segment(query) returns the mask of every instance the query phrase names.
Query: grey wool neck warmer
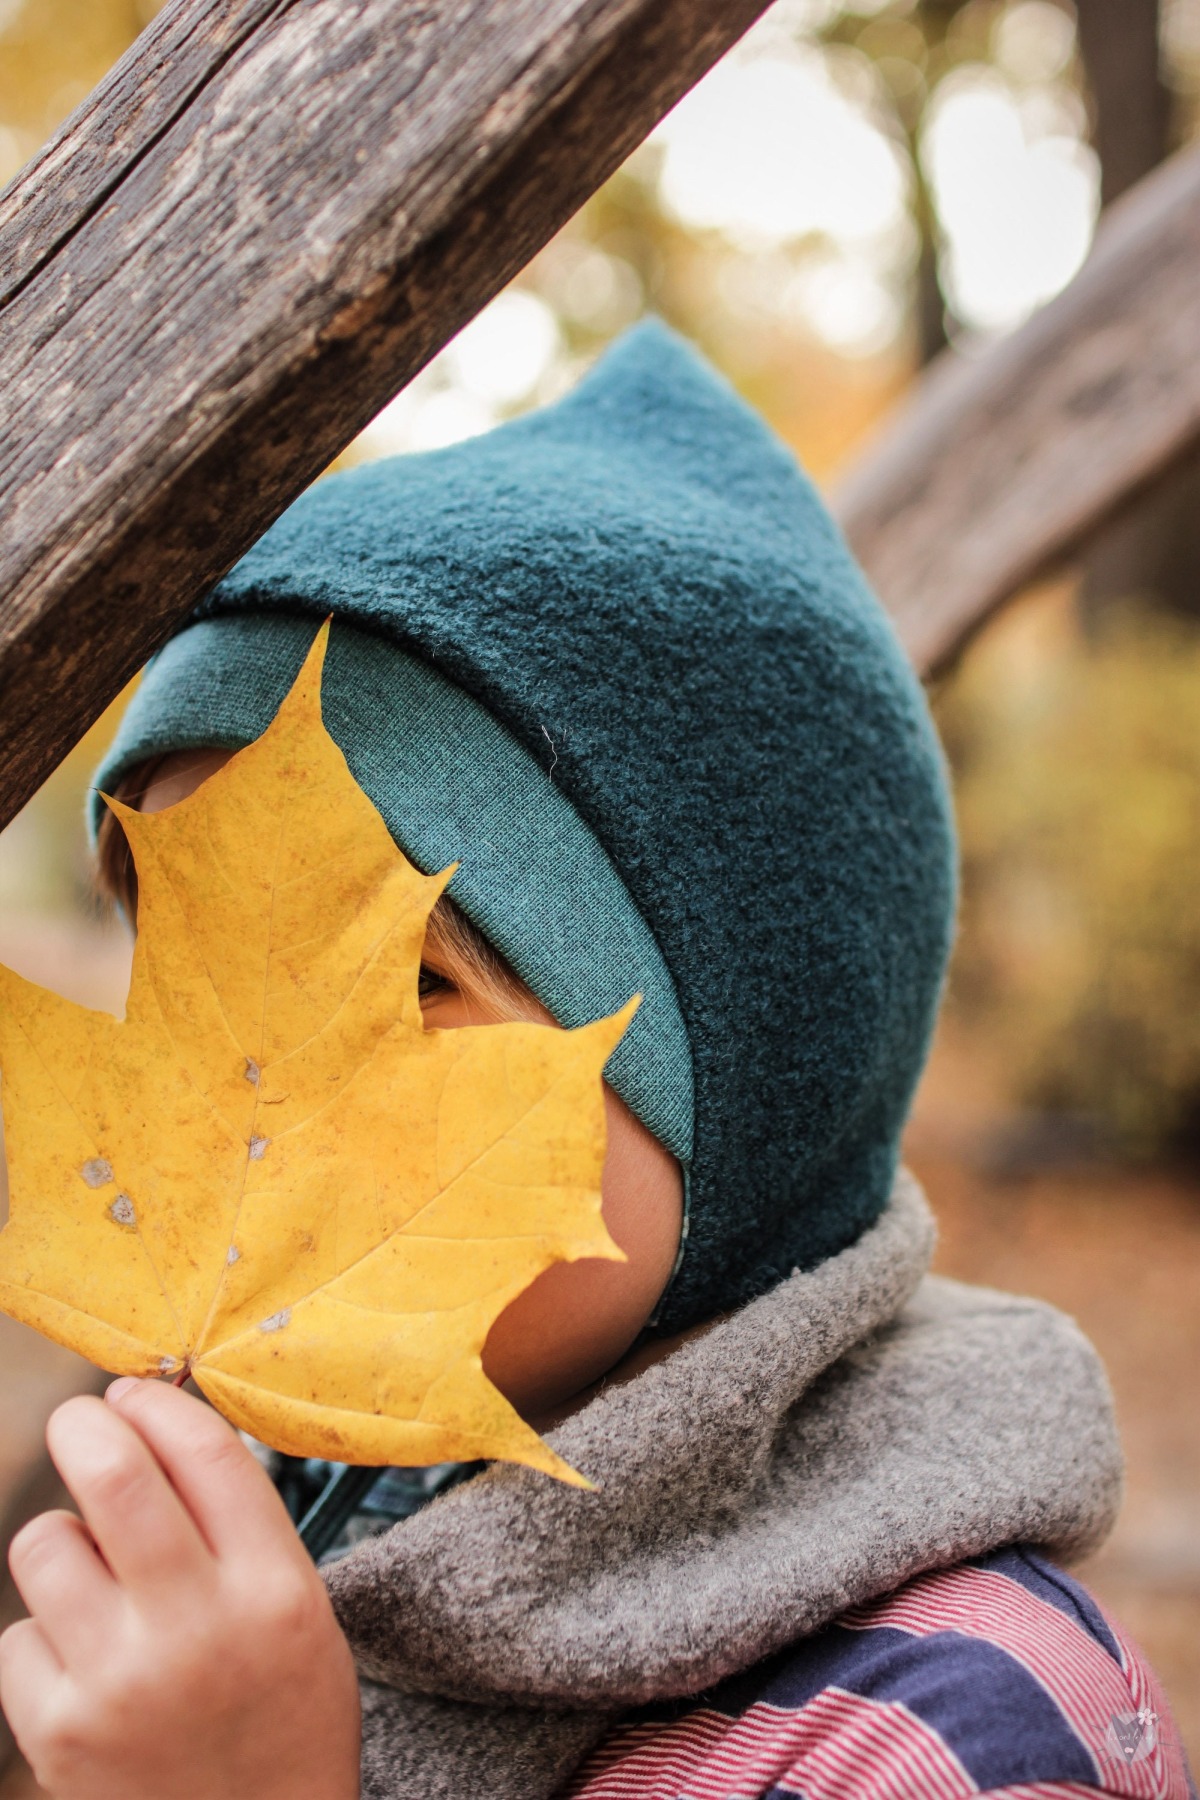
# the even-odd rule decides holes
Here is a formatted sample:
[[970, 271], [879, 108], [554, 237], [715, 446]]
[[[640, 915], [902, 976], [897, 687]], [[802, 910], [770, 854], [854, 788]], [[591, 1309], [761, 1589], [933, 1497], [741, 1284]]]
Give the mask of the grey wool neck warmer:
[[1042, 1303], [927, 1275], [935, 1228], [919, 1188], [903, 1173], [882, 1216], [855, 1244], [721, 1321], [627, 1383], [610, 1385], [549, 1436], [556, 1449], [597, 1484], [585, 1494], [518, 1467], [496, 1466], [329, 1568], [326, 1580], [364, 1678], [364, 1800], [459, 1800], [464, 1792], [494, 1800], [548, 1800], [622, 1713], [647, 1701], [699, 1693], [912, 1576], [1017, 1541], [1073, 1558], [1100, 1543], [1116, 1517], [1122, 1470], [1108, 1384], [1098, 1357], [1070, 1319]]

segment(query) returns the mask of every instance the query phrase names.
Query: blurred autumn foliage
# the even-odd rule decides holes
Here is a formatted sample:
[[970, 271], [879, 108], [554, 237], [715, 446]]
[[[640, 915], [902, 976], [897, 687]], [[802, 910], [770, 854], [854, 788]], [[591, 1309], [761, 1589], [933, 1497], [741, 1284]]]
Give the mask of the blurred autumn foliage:
[[1069, 590], [1053, 589], [1029, 597], [997, 623], [940, 697], [936, 712], [954, 767], [964, 858], [964, 911], [950, 999], [958, 1024], [983, 1034], [1019, 1102], [1082, 1126], [1093, 1147], [1139, 1160], [1200, 1153], [1200, 735], [1200, 635], [1193, 624], [1152, 609], [1125, 606], [1088, 633]]
[[[1200, 1761], [1200, 1463], [1194, 1408], [1200, 1373], [1200, 1182], [1182, 1164], [1200, 1157], [1200, 466], [1193, 466], [1111, 523], [1081, 552], [1080, 569], [1010, 606], [983, 632], [933, 698], [955, 777], [964, 857], [962, 921], [945, 1018], [906, 1147], [941, 1216], [944, 1273], [1041, 1294], [1077, 1315], [1108, 1361], [1130, 1459], [1129, 1499], [1116, 1533], [1086, 1578], [1140, 1635], [1166, 1681], [1194, 1756]], [[556, 397], [619, 331], [651, 309], [693, 338], [788, 441], [820, 482], [832, 482], [926, 360], [947, 346], [965, 356], [1024, 319], [1069, 280], [1086, 253], [1100, 208], [1200, 130], [1200, 0], [775, 0], [760, 23], [506, 290], [345, 451], [346, 462], [447, 443]], [[81, 792], [120, 710], [119, 701], [0, 839], [0, 959], [86, 1004], [119, 1008], [128, 969], [128, 938], [91, 903]], [[0, 183], [16, 172], [155, 15], [161, 0], [0, 0]], [[37, 1456], [45, 1412], [91, 1374], [0, 1321], [0, 1512]], [[14, 1765], [3, 1796], [34, 1793]]]

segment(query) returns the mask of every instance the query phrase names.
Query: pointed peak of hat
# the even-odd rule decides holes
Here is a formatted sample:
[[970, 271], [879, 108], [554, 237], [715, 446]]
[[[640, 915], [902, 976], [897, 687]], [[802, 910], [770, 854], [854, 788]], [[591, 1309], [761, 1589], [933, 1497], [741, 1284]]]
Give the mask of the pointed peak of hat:
[[565, 409], [586, 409], [609, 412], [640, 402], [648, 404], [669, 402], [673, 406], [712, 406], [717, 400], [744, 410], [733, 389], [691, 343], [657, 316], [650, 315], [628, 329], [607, 348], [563, 403]]
[[575, 444], [591, 442], [619, 452], [622, 447], [653, 459], [663, 474], [670, 471], [726, 491], [740, 488], [761, 500], [781, 480], [792, 488], [803, 477], [790, 451], [726, 380], [685, 338], [652, 315], [629, 329], [605, 351], [572, 392], [557, 404], [520, 422], [528, 428]]

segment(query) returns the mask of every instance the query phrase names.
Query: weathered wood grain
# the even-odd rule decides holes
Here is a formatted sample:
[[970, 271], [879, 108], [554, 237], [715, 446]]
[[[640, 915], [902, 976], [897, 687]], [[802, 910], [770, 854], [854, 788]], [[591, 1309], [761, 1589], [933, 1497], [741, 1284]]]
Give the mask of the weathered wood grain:
[[14, 295], [100, 204], [234, 50], [283, 0], [172, 0], [59, 131], [14, 178], [0, 196], [0, 307]]
[[930, 671], [946, 663], [990, 613], [1019, 588], [1071, 554], [1095, 527], [1200, 443], [1200, 150], [1179, 155], [1136, 187], [1107, 214], [1089, 260], [1069, 287], [1019, 331], [973, 360], [947, 353], [935, 363], [874, 446], [867, 450], [833, 499], [839, 519], [919, 667]]
[[[0, 821], [7, 819], [190, 605], [350, 438], [534, 253], [763, 8], [764, 0], [242, 0], [183, 0], [77, 121], [41, 165], [67, 197], [35, 218], [27, 191], [0, 232], [0, 267], [7, 266], [13, 232], [23, 272], [0, 318]], [[151, 83], [166, 40], [189, 62], [151, 105], [138, 71], [141, 56]], [[124, 157], [104, 152], [125, 131]]]

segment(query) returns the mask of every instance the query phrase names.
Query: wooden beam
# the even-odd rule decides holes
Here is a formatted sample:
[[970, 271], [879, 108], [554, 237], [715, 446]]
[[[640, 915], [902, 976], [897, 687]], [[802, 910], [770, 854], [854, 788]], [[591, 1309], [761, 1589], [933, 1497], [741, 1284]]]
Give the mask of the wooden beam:
[[188, 608], [396, 391], [513, 276], [763, 9], [766, 0], [175, 0], [0, 204], [0, 395], [0, 824], [7, 820]]
[[4, 305], [93, 213], [251, 32], [279, 7], [280, 0], [183, 0], [162, 10], [132, 48], [76, 110], [64, 127], [24, 166], [0, 196], [0, 240], [5, 255], [0, 270], [0, 306]]
[[1091, 256], [1069, 287], [1012, 336], [974, 358], [947, 352], [935, 362], [878, 442], [869, 447], [833, 499], [841, 523], [919, 667], [930, 672], [947, 663], [992, 611], [1026, 584], [1069, 556], [1097, 525], [1200, 445], [1200, 339], [1196, 295], [1200, 280], [1200, 149], [1181, 153], [1133, 189], [1106, 214]]

